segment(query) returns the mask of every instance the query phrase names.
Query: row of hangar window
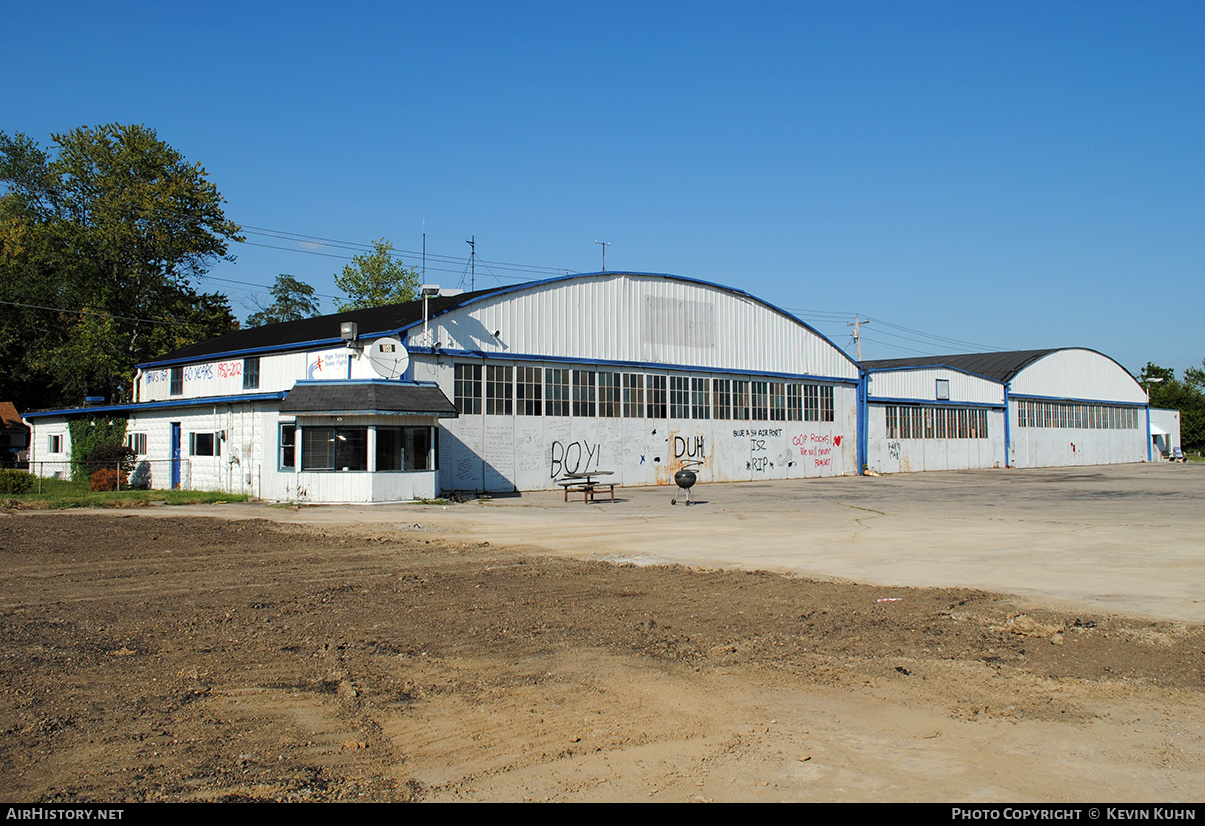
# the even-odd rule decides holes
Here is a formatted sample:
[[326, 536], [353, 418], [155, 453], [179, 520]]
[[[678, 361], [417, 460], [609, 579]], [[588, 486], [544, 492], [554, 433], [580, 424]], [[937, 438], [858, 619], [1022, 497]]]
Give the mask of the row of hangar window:
[[781, 421], [835, 421], [834, 386], [776, 381], [676, 376], [580, 369], [458, 363], [454, 365], [454, 403], [460, 414], [597, 417], [616, 418], [754, 420]]
[[1020, 400], [1017, 404], [1019, 427], [1096, 429], [1139, 429], [1139, 408], [1110, 405]]
[[981, 408], [955, 407], [951, 406], [927, 407], [912, 405], [890, 405], [885, 407], [886, 427], [886, 439], [989, 439], [987, 409]]

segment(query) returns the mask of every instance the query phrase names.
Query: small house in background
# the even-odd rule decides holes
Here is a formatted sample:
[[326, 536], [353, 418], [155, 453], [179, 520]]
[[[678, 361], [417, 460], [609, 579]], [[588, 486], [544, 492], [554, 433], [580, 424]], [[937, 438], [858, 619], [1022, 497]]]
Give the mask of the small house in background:
[[28, 452], [30, 429], [24, 422], [12, 402], [0, 402], [0, 467], [9, 468], [17, 467], [24, 468]]
[[1150, 435], [1153, 459], [1175, 460], [1184, 458], [1181, 443], [1181, 411], [1173, 409], [1150, 408]]

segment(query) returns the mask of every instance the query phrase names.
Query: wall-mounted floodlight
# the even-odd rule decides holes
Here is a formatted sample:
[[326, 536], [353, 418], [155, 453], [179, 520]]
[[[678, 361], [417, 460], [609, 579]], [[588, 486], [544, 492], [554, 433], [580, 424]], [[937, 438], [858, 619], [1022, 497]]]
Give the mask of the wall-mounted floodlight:
[[362, 349], [363, 345], [358, 342], [358, 325], [354, 322], [343, 322], [340, 326], [340, 334], [343, 341], [350, 347], [358, 349]]

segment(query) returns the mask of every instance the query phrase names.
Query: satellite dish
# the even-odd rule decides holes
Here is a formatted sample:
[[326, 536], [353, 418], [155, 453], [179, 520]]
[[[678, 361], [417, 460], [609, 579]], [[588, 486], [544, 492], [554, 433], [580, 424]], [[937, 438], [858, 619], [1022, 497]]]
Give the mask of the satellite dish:
[[369, 354], [369, 361], [374, 371], [380, 376], [387, 379], [395, 379], [401, 377], [405, 372], [409, 363], [409, 354], [399, 338], [391, 337], [384, 337], [374, 341], [371, 346]]

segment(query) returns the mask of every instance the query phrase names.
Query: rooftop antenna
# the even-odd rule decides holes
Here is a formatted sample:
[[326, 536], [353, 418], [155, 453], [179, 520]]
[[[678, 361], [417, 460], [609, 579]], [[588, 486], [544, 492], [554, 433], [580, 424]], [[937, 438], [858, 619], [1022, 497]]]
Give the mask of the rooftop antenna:
[[475, 234], [471, 240], [465, 242], [471, 246], [471, 282], [470, 291], [475, 290]]
[[606, 272], [605, 261], [606, 247], [610, 245], [610, 242], [607, 242], [596, 240], [595, 243], [600, 245], [603, 247], [602, 254], [602, 272]]
[[860, 334], [860, 326], [870, 324], [870, 320], [860, 320], [858, 314], [855, 315], [855, 321], [846, 325], [853, 327], [852, 337], [857, 346], [858, 361], [862, 362], [862, 356]]

